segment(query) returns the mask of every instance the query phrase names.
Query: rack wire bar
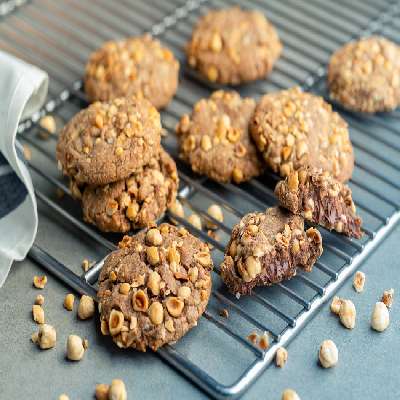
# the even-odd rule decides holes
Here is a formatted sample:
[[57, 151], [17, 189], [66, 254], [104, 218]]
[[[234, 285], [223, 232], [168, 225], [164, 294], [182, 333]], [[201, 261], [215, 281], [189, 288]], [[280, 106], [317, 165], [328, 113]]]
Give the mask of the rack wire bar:
[[[56, 2], [49, 0], [18, 1], [0, 3], [0, 47], [48, 71], [51, 78], [48, 100], [43, 110], [19, 126], [20, 140], [34, 149], [33, 159], [27, 163], [33, 175], [36, 195], [41, 205], [67, 222], [84, 237], [88, 237], [104, 250], [90, 270], [79, 275], [36, 242], [28, 255], [77, 292], [95, 297], [97, 281], [103, 262], [104, 253], [115, 249], [120, 236], [105, 235], [83, 222], [80, 216], [68, 203], [54, 198], [53, 192], [56, 187], [69, 198], [70, 191], [60, 176], [51, 172], [56, 170], [55, 147], [57, 137], [38, 125], [39, 117], [50, 113], [62, 124], [88, 103], [82, 88], [81, 77], [88, 55], [104, 41], [148, 31], [170, 47], [181, 63], [181, 81], [176, 96], [162, 113], [162, 121], [169, 134], [163, 140], [164, 147], [176, 158], [176, 141], [174, 127], [183, 112], [190, 112], [196, 99], [207, 96], [219, 86], [208, 84], [186, 66], [183, 48], [198, 17], [209, 9], [236, 4], [263, 11], [277, 28], [284, 44], [284, 51], [273, 72], [268, 78], [238, 89], [241, 94], [257, 98], [266, 92], [283, 89], [296, 84], [328, 99], [325, 85], [326, 65], [332, 52], [347, 41], [376, 32], [400, 43], [400, 0], [383, 0], [379, 2], [339, 0], [334, 3], [317, 0], [302, 2], [263, 0], [182, 0], [134, 2], [120, 0], [113, 6], [106, 0], [61, 0]], [[215, 265], [212, 294], [209, 306], [196, 330], [204, 330], [210, 335], [226, 336], [233, 344], [229, 351], [239, 357], [246, 355], [248, 362], [239, 361], [240, 373], [230, 376], [228, 383], [197, 361], [188, 357], [185, 345], [180, 342], [161, 348], [156, 354], [214, 398], [238, 398], [270, 364], [278, 347], [287, 345], [321, 307], [346, 280], [381, 241], [400, 218], [400, 142], [400, 111], [369, 116], [349, 112], [333, 104], [349, 123], [351, 137], [356, 154], [355, 172], [350, 182], [355, 202], [364, 220], [363, 229], [366, 236], [359, 242], [322, 229], [324, 253], [311, 273], [298, 272], [297, 277], [269, 288], [256, 288], [252, 296], [237, 298], [227, 292], [219, 277], [219, 265], [233, 225], [248, 212], [263, 209], [277, 203], [272, 190], [279, 177], [269, 172], [242, 185], [220, 184], [194, 174], [177, 159], [181, 185], [178, 196], [187, 211], [194, 212], [216, 225], [218, 237], [209, 235], [206, 230], [199, 230], [182, 218], [168, 211], [160, 221], [174, 221], [210, 244]], [[271, 333], [271, 347], [264, 351], [246, 340], [243, 328]], [[220, 203], [226, 218], [222, 223], [209, 216], [206, 210], [210, 203]], [[231, 315], [227, 320], [220, 317], [218, 311], [221, 307], [228, 309]], [[39, 134], [48, 134], [48, 140], [41, 140]]]

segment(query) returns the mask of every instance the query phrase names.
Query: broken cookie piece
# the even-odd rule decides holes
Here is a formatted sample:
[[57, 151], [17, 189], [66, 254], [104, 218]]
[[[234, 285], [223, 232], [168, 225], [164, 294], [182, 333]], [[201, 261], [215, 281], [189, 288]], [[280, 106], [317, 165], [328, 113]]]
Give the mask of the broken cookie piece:
[[304, 232], [304, 221], [302, 217], [292, 214], [280, 207], [272, 207], [263, 212], [246, 214], [242, 219], [233, 229], [230, 241], [226, 250], [224, 260], [221, 265], [221, 276], [228, 288], [235, 294], [251, 294], [252, 289], [256, 286], [267, 286], [289, 279], [295, 275], [298, 266], [308, 272], [322, 253], [322, 239], [320, 233], [313, 227]]
[[360, 217], [356, 215], [356, 209], [352, 197], [351, 189], [347, 185], [340, 182], [328, 173], [318, 169], [302, 169], [291, 173], [285, 180], [278, 182], [275, 189], [275, 193], [281, 205], [295, 214], [302, 215], [306, 220], [320, 225], [330, 230], [334, 230], [350, 237], [361, 238], [362, 234], [361, 227], [362, 221]]

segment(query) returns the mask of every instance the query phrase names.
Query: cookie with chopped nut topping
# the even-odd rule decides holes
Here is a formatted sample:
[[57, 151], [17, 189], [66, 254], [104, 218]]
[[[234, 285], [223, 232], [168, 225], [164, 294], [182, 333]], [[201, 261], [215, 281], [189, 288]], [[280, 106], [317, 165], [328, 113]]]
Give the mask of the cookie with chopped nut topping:
[[102, 185], [124, 179], [150, 162], [160, 152], [161, 128], [160, 115], [148, 100], [133, 98], [120, 98], [104, 103], [96, 102], [74, 116], [66, 125], [60, 134], [57, 146], [57, 157], [60, 167], [66, 175], [73, 179], [76, 184]]
[[255, 100], [248, 98], [241, 98], [239, 94], [234, 91], [215, 91], [208, 99], [203, 99], [197, 102], [190, 116], [184, 114], [177, 127], [177, 132], [179, 139], [181, 157], [192, 166], [193, 171], [206, 175], [217, 182], [233, 182], [238, 183], [246, 181], [260, 174], [263, 170], [263, 164], [259, 157], [257, 150], [248, 132], [248, 124], [255, 107]]
[[267, 165], [275, 172], [285, 177], [292, 171], [308, 166], [315, 168], [320, 168], [330, 173], [341, 182], [347, 181], [351, 177], [354, 166], [354, 155], [347, 124], [339, 114], [333, 111], [331, 105], [327, 103], [320, 97], [306, 92], [302, 92], [300, 88], [295, 87], [290, 89], [264, 95], [258, 104], [250, 125], [250, 131]]
[[362, 234], [361, 227], [362, 221], [360, 217], [356, 215], [356, 209], [352, 197], [351, 189], [347, 185], [340, 182], [334, 178], [328, 173], [321, 170], [313, 170], [304, 168], [298, 171], [294, 171], [284, 180], [278, 182], [275, 189], [275, 193], [281, 205], [289, 210], [294, 214], [301, 215], [308, 221], [321, 225], [330, 230], [334, 230], [350, 237], [361, 238]]
[[327, 78], [331, 99], [341, 104], [349, 110], [371, 113], [382, 111], [390, 111], [396, 108], [400, 102], [400, 46], [382, 37], [373, 36], [371, 37], [348, 43], [333, 54], [330, 60]]
[[228, 9], [213, 10], [201, 17], [193, 31], [191, 39], [185, 48], [189, 65], [194, 68], [209, 81], [218, 83], [235, 85], [266, 77], [272, 69], [282, 50], [282, 45], [275, 29], [261, 12], [243, 10], [238, 7], [226, 8]]
[[309, 272], [318, 258], [322, 253], [322, 239], [320, 233], [315, 228], [309, 228], [305, 233], [303, 217], [293, 214], [280, 207], [274, 207], [262, 212], [246, 214], [239, 223], [233, 228], [231, 238], [227, 246], [224, 259], [221, 265], [221, 277], [232, 293], [237, 294], [250, 294], [255, 286], [269, 286], [295, 276], [297, 267]]
[[150, 35], [145, 35], [126, 39], [119, 41], [109, 41], [91, 55], [87, 64], [84, 80], [84, 87], [90, 101], [108, 101], [118, 97], [128, 97], [133, 96], [146, 98], [158, 109], [165, 107], [174, 95], [178, 87], [179, 64], [171, 51], [165, 47], [156, 39], [152, 39]]
[[101, 330], [103, 334], [110, 334], [118, 346], [125, 348], [131, 347], [144, 352], [148, 348], [155, 351], [165, 344], [178, 340], [189, 330], [194, 327], [207, 306], [211, 290], [211, 273], [213, 265], [208, 246], [192, 235], [185, 229], [164, 223], [157, 227], [145, 230], [134, 236], [125, 236], [119, 245], [120, 249], [110, 254], [107, 258], [100, 274], [98, 296], [100, 308]]
[[159, 156], [153, 159], [145, 166], [127, 178], [104, 186], [88, 186], [83, 190], [82, 201], [83, 216], [86, 222], [94, 224], [101, 230], [107, 232], [127, 232], [134, 229], [150, 226], [155, 223], [170, 206], [175, 203], [178, 184], [178, 176], [175, 161], [162, 149]]

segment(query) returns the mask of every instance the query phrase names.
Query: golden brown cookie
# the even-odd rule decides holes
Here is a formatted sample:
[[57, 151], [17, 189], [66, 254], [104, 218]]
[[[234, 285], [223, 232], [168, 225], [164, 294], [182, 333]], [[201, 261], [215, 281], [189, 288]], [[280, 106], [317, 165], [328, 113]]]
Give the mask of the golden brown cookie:
[[221, 265], [221, 277], [232, 293], [237, 294], [250, 294], [255, 286], [268, 286], [293, 277], [296, 273], [296, 269], [299, 267], [309, 272], [322, 252], [322, 239], [320, 233], [315, 228], [309, 228], [305, 233], [303, 218], [293, 214], [280, 207], [272, 207], [263, 212], [246, 214], [242, 219], [233, 229], [230, 241], [227, 246], [223, 263]]
[[211, 273], [213, 265], [208, 246], [190, 234], [187, 230], [167, 224], [162, 224], [157, 228], [148, 229], [132, 237], [125, 236], [120, 245], [120, 249], [110, 254], [107, 258], [100, 274], [98, 295], [100, 310], [101, 328], [103, 334], [110, 334], [118, 346], [126, 348], [131, 347], [144, 352], [148, 347], [155, 351], [164, 344], [177, 341], [189, 330], [194, 327], [207, 306], [211, 290]]
[[340, 181], [347, 181], [351, 177], [354, 165], [354, 157], [347, 124], [338, 113], [332, 111], [332, 107], [321, 98], [310, 93], [303, 92], [297, 87], [264, 95], [258, 104], [250, 125], [250, 131], [267, 165], [275, 172], [285, 177], [293, 170], [297, 170], [305, 166], [320, 168], [330, 173]]
[[382, 37], [373, 36], [347, 44], [335, 52], [331, 58], [328, 69], [328, 82], [331, 98], [335, 101], [342, 104], [345, 108], [356, 111], [371, 113], [382, 111], [389, 111], [394, 109], [400, 104], [400, 46]]
[[170, 50], [161, 45], [159, 41], [146, 34], [142, 36], [130, 38], [119, 41], [109, 41], [91, 55], [87, 64], [84, 80], [85, 91], [90, 101], [108, 101], [117, 97], [127, 97], [134, 96], [147, 98], [157, 109], [165, 107], [174, 95], [178, 87], [179, 64]]
[[189, 163], [195, 172], [206, 175], [212, 179], [221, 182], [228, 182], [233, 181], [237, 183], [246, 181], [262, 172], [263, 167], [256, 148], [249, 135], [248, 125], [255, 107], [255, 100], [248, 98], [241, 98], [239, 94], [235, 92], [216, 91], [207, 99], [202, 99], [196, 103], [191, 115], [184, 115], [177, 127], [177, 133], [179, 137], [181, 156], [185, 161]]
[[101, 230], [107, 232], [127, 232], [134, 229], [150, 226], [156, 222], [171, 205], [175, 202], [178, 184], [178, 176], [175, 161], [162, 149], [160, 154], [139, 170], [127, 178], [107, 185], [94, 187], [88, 186], [83, 190], [82, 200], [83, 216], [86, 222], [94, 224]]
[[193, 31], [191, 39], [186, 48], [189, 65], [199, 71], [199, 73], [211, 82], [234, 85], [263, 78], [271, 71], [282, 50], [282, 45], [275, 29], [261, 12], [241, 10], [238, 6], [226, 9], [214, 10], [201, 17]]
[[160, 152], [161, 128], [160, 115], [148, 100], [133, 98], [120, 98], [104, 103], [96, 102], [74, 116], [66, 125], [60, 134], [57, 146], [57, 157], [61, 170], [78, 184], [102, 185], [126, 178], [134, 172], [151, 161]]

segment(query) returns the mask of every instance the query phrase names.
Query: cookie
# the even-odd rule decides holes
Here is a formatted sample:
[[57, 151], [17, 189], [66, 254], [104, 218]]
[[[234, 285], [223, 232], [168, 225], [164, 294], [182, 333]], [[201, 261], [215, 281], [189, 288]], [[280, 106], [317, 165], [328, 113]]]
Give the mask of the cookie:
[[250, 294], [255, 286], [268, 286], [293, 277], [296, 273], [296, 269], [299, 267], [309, 272], [318, 258], [322, 253], [322, 239], [320, 233], [315, 228], [309, 228], [305, 233], [304, 228], [304, 221], [302, 217], [294, 215], [279, 207], [274, 207], [262, 212], [246, 214], [239, 223], [233, 228], [231, 238], [226, 249], [224, 260], [221, 265], [221, 277], [232, 293], [237, 294]]
[[389, 111], [394, 109], [400, 104], [400, 46], [382, 37], [373, 36], [349, 43], [335, 52], [330, 59], [327, 78], [331, 99], [341, 104], [349, 110], [371, 113], [382, 111]]
[[255, 11], [249, 11], [243, 10], [238, 7], [211, 11], [200, 18], [193, 31], [191, 39], [186, 48], [186, 53], [189, 65], [197, 70], [203, 77], [212, 82], [235, 85], [266, 77], [272, 69], [282, 50], [282, 45], [275, 29], [262, 13]]
[[162, 149], [160, 154], [148, 164], [127, 178], [104, 186], [88, 186], [83, 190], [82, 201], [83, 216], [85, 221], [95, 225], [101, 230], [107, 232], [127, 232], [131, 230], [152, 225], [161, 217], [168, 207], [175, 203], [178, 184], [178, 176], [175, 161]]
[[342, 183], [335, 179], [326, 172], [319, 170], [300, 169], [299, 171], [293, 171], [285, 180], [278, 182], [275, 189], [275, 193], [281, 205], [295, 214], [303, 216], [306, 220], [322, 226], [330, 230], [334, 230], [347, 236], [361, 238], [362, 234], [361, 227], [362, 221], [360, 217], [356, 215], [356, 209], [352, 197], [351, 189], [347, 185]]
[[134, 96], [147, 99], [158, 109], [165, 107], [169, 102], [176, 92], [178, 84], [179, 64], [170, 50], [161, 45], [158, 40], [152, 39], [150, 34], [118, 41], [109, 41], [91, 55], [87, 64], [84, 80], [84, 89], [90, 101], [108, 101], [118, 97], [129, 97]]
[[208, 246], [192, 235], [184, 227], [178, 228], [169, 224], [163, 224], [158, 227], [146, 230], [133, 237], [125, 236], [120, 245], [120, 249], [110, 254], [107, 258], [100, 274], [98, 295], [102, 333], [109, 334], [119, 347], [132, 348], [143, 351], [149, 348], [155, 351], [166, 343], [175, 342], [194, 326], [206, 308], [211, 290], [211, 273], [213, 265]]
[[75, 115], [66, 125], [60, 134], [57, 146], [57, 157], [60, 167], [66, 175], [73, 179], [78, 184], [102, 185], [127, 178], [134, 171], [149, 163], [159, 153], [161, 136], [161, 129], [160, 116], [156, 109], [145, 99], [129, 98], [119, 98], [112, 101], [103, 103], [97, 102]]
[[354, 157], [347, 124], [338, 113], [334, 112], [329, 104], [320, 97], [303, 91], [296, 87], [291, 89], [264, 95], [258, 104], [250, 125], [250, 131], [267, 165], [275, 172], [285, 177], [292, 171], [307, 166], [315, 168], [320, 168], [330, 173], [337, 179], [342, 182], [350, 179], [354, 166]]
[[207, 99], [202, 99], [196, 103], [191, 115], [184, 115], [177, 127], [177, 133], [179, 137], [180, 149], [180, 156], [191, 165], [193, 171], [206, 175], [217, 182], [228, 182], [233, 181], [237, 183], [246, 181], [262, 172], [263, 166], [255, 146], [250, 137], [248, 130], [248, 124], [255, 107], [254, 99], [246, 98], [242, 99], [238, 93], [231, 91], [216, 91]]

